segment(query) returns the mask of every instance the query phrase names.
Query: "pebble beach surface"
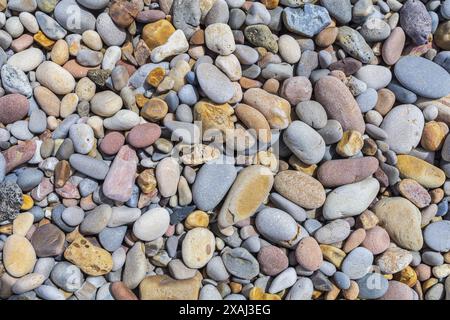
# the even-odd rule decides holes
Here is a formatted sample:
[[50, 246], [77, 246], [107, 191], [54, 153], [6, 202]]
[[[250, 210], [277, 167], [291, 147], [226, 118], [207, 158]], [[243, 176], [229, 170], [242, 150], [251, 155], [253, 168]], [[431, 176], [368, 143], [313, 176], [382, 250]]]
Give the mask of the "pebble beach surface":
[[21, 300], [152, 300], [156, 299], [223, 300], [437, 300], [450, 299], [450, 0], [86, 0], [0, 0], [0, 299]]

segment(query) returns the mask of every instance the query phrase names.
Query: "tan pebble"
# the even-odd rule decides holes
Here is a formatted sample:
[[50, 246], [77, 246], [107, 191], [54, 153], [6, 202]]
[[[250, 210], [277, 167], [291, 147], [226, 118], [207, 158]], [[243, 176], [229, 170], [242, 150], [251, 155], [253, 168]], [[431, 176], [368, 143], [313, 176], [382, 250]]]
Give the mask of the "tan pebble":
[[50, 90], [43, 86], [39, 86], [34, 89], [34, 97], [41, 108], [48, 116], [52, 116], [59, 117], [60, 111], [60, 101], [58, 97]]
[[349, 289], [343, 290], [343, 295], [345, 299], [350, 300], [356, 300], [359, 294], [359, 287], [356, 281], [352, 280], [351, 280]]
[[176, 280], [166, 275], [156, 275], [147, 277], [139, 284], [139, 294], [141, 300], [197, 300], [198, 298], [202, 277], [198, 271], [195, 276], [192, 278], [184, 280]]
[[395, 94], [390, 90], [385, 88], [378, 90], [378, 99], [375, 108], [376, 112], [377, 111], [383, 116], [387, 114], [392, 108], [394, 104], [396, 99]]
[[370, 229], [377, 225], [379, 221], [378, 217], [371, 211], [370, 210], [366, 210], [356, 219], [358, 219], [357, 222], [360, 226], [366, 230]]
[[280, 84], [278, 80], [272, 78], [267, 80], [266, 81], [263, 86], [263, 89], [268, 92], [273, 94], [277, 94], [280, 86]]
[[64, 257], [69, 261], [73, 263], [79, 267], [82, 271], [89, 275], [94, 276], [98, 276], [106, 274], [110, 272], [112, 268], [113, 261], [110, 253], [103, 249], [95, 246], [82, 236], [78, 236], [67, 248], [64, 253]]
[[346, 240], [342, 248], [345, 253], [348, 253], [360, 245], [364, 240], [366, 236], [366, 232], [363, 228], [359, 228], [352, 232]]
[[443, 122], [429, 121], [431, 122], [426, 123], [422, 133], [421, 144], [423, 148], [429, 151], [436, 151], [442, 148], [445, 138], [448, 134], [449, 130], [448, 126]]
[[60, 117], [65, 118], [71, 114], [73, 114], [76, 110], [79, 100], [77, 94], [73, 93], [69, 93], [62, 98], [60, 106]]
[[318, 34], [317, 35], [315, 39], [315, 43], [320, 47], [327, 47], [333, 44], [335, 41], [338, 34], [339, 29], [336, 27], [328, 27], [323, 30]]
[[263, 114], [256, 109], [245, 104], [238, 104], [234, 110], [237, 116], [244, 124], [248, 128], [254, 130], [255, 134], [259, 140], [265, 143], [269, 142], [271, 139], [271, 133], [269, 124]]
[[75, 92], [78, 97], [80, 101], [90, 101], [95, 94], [96, 90], [96, 86], [95, 83], [88, 78], [84, 77], [79, 80], [76, 86], [75, 91]]
[[69, 57], [69, 48], [67, 42], [62, 39], [61, 39], [57, 41], [56, 42], [51, 51], [50, 56], [51, 60], [57, 64], [62, 66], [64, 64], [68, 61]]
[[212, 257], [214, 253], [215, 245], [215, 238], [212, 232], [205, 228], [197, 227], [187, 232], [187, 233], [182, 243], [182, 253], [183, 261], [187, 267], [195, 269], [201, 268], [207, 264]]
[[144, 193], [150, 193], [154, 191], [156, 189], [157, 183], [154, 172], [154, 169], [147, 169], [142, 172], [139, 175], [137, 179], [137, 183], [138, 185]]
[[431, 197], [431, 203], [436, 204], [442, 201], [443, 198], [445, 194], [443, 189], [441, 188], [435, 188], [437, 189], [430, 190], [429, 193]]
[[92, 30], [85, 30], [82, 35], [82, 39], [83, 43], [87, 45], [90, 49], [97, 51], [101, 50], [103, 46], [103, 44], [100, 36], [96, 31]]
[[21, 213], [14, 219], [13, 224], [13, 233], [20, 236], [26, 236], [26, 235], [30, 229], [33, 224], [34, 220], [34, 215], [28, 212], [24, 212], [22, 213]]
[[159, 121], [165, 117], [168, 111], [168, 107], [166, 102], [163, 100], [159, 98], [151, 98], [148, 102], [147, 101], [141, 111], [141, 116], [147, 120], [150, 121], [155, 122]]
[[271, 171], [267, 167], [259, 165], [251, 165], [241, 171], [232, 186], [223, 204], [220, 212], [218, 218], [220, 228], [223, 229], [233, 225], [233, 224], [251, 217], [255, 213], [257, 209], [267, 197], [272, 188], [274, 179]]
[[5, 268], [10, 275], [14, 277], [21, 277], [31, 272], [33, 269], [36, 262], [36, 254], [29, 240], [22, 236], [14, 234], [7, 238], [4, 244], [3, 253], [3, 264]]

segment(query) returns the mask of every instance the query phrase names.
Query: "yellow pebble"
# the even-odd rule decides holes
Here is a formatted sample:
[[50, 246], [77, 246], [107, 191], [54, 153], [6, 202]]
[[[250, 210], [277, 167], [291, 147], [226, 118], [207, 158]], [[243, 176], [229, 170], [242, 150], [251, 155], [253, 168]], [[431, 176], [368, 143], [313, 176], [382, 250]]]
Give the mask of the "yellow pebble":
[[31, 209], [33, 207], [34, 203], [33, 199], [28, 195], [24, 194], [22, 197], [23, 201], [21, 208], [22, 211], [26, 211]]
[[325, 259], [333, 264], [339, 269], [346, 255], [344, 251], [340, 249], [330, 245], [320, 245], [320, 248]]
[[136, 103], [139, 108], [142, 108], [146, 103], [146, 102], [150, 100], [151, 99], [147, 98], [142, 94], [137, 94], [135, 97]]
[[362, 148], [364, 144], [364, 141], [361, 133], [357, 131], [353, 130], [349, 130], [344, 132], [342, 139], [338, 143], [336, 149], [338, 154], [344, 157], [350, 157], [356, 155]]
[[148, 75], [146, 80], [148, 84], [156, 88], [160, 84], [163, 79], [165, 75], [165, 69], [161, 67], [156, 67], [158, 68], [153, 69]]
[[409, 287], [413, 287], [417, 282], [417, 274], [413, 268], [409, 266], [408, 266], [400, 272], [395, 275], [395, 280], [399, 281], [409, 286]]
[[204, 227], [206, 228], [209, 224], [209, 217], [207, 213], [203, 211], [200, 210], [196, 210], [188, 215], [185, 221], [185, 227], [188, 229], [192, 229], [198, 227]]
[[48, 38], [45, 35], [42, 31], [38, 31], [33, 37], [36, 42], [44, 48], [48, 50], [50, 50], [53, 45], [54, 45], [55, 41]]
[[322, 296], [323, 292], [316, 290], [314, 290], [312, 294], [312, 299], [315, 300], [316, 300]]
[[251, 289], [249, 293], [249, 299], [252, 300], [262, 300], [263, 298], [264, 292], [261, 288], [257, 287], [255, 287]]
[[422, 288], [424, 293], [433, 286], [438, 283], [438, 279], [434, 278], [431, 278], [429, 279], [424, 282], [423, 281]]
[[279, 296], [275, 294], [264, 293], [264, 292], [261, 288], [257, 287], [255, 287], [251, 289], [249, 293], [249, 299], [252, 300], [281, 300], [280, 296]]

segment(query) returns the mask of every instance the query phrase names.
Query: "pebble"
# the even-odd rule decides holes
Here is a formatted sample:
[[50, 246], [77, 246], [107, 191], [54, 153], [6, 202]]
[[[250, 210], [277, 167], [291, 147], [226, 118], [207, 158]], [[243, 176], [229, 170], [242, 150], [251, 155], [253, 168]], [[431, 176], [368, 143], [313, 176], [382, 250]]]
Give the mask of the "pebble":
[[246, 249], [242, 248], [236, 248], [232, 249], [228, 248], [222, 252], [221, 256], [226, 269], [231, 274], [235, 276], [240, 278], [249, 280], [253, 278], [258, 274], [260, 270], [258, 262]]
[[447, 221], [439, 221], [429, 224], [425, 229], [423, 234], [425, 243], [433, 250], [441, 252], [445, 252], [449, 251], [450, 243], [446, 240], [448, 239], [447, 235], [450, 231], [450, 223]]
[[431, 18], [427, 11], [426, 7], [422, 2], [414, 0], [408, 0], [402, 7], [400, 11], [400, 24], [402, 28], [405, 32], [413, 41], [416, 45], [420, 45], [426, 43], [429, 35], [431, 32]]
[[195, 181], [192, 187], [193, 200], [197, 207], [202, 210], [207, 211], [214, 209], [222, 200], [233, 183], [237, 174], [234, 166], [226, 164], [208, 164], [201, 167], [201, 168], [197, 173]]
[[[387, 133], [386, 143], [389, 143], [390, 149], [398, 153], [408, 154], [409, 152], [419, 144], [424, 124], [424, 120], [422, 112], [414, 105], [399, 105], [387, 113], [380, 127], [382, 129]], [[402, 135], [398, 135], [401, 131]]]
[[208, 98], [214, 102], [219, 104], [224, 103], [228, 101], [233, 97], [234, 93], [234, 89], [232, 85], [230, 80], [216, 67], [212, 65], [207, 63], [203, 63], [198, 66], [196, 70], [196, 74], [200, 87], [204, 92]]
[[359, 279], [365, 276], [369, 271], [372, 265], [373, 261], [373, 254], [367, 249], [362, 247], [358, 247], [351, 251], [345, 258], [342, 263], [341, 269], [343, 273], [347, 274], [350, 279], [354, 280]]
[[322, 137], [313, 129], [306, 124], [300, 121], [293, 121], [283, 134], [283, 140], [292, 152], [303, 162], [307, 164], [315, 164], [321, 161], [325, 152], [325, 143]]
[[5, 241], [3, 249], [3, 263], [6, 270], [11, 276], [17, 277], [21, 277], [26, 275], [30, 273], [33, 269], [36, 262], [36, 253], [31, 244], [24, 236], [18, 235], [13, 234]]
[[[420, 228], [421, 222], [421, 218], [420, 211], [409, 201], [400, 197], [393, 197], [391, 198], [386, 198], [381, 200], [375, 205], [374, 212], [380, 221], [380, 225], [387, 231], [391, 239], [397, 244], [406, 249], [419, 251], [423, 244], [423, 236]], [[390, 214], [392, 212], [399, 212], [395, 215]], [[410, 222], [405, 225], [404, 221]]]
[[321, 207], [325, 201], [325, 192], [321, 184], [317, 180], [302, 172], [291, 170], [285, 170], [276, 175], [274, 181], [274, 187], [276, 191], [289, 200], [303, 208], [310, 209], [315, 209]]
[[[316, 83], [314, 88], [317, 101], [326, 109], [329, 118], [337, 120], [341, 124], [344, 131], [349, 130], [355, 130], [360, 132], [364, 132], [364, 122], [358, 105], [347, 87], [335, 77], [325, 76]], [[337, 94], [330, 95], [330, 92], [334, 92]]]
[[323, 215], [326, 219], [330, 219], [344, 218], [358, 215], [368, 208], [378, 193], [380, 187], [379, 182], [375, 179], [370, 177], [358, 182], [341, 186], [335, 189], [328, 195], [323, 207]]
[[162, 236], [166, 231], [169, 226], [170, 219], [169, 214], [167, 210], [163, 208], [154, 208], [149, 210], [143, 214], [137, 219], [133, 225], [133, 234], [139, 239], [145, 241], [151, 241], [156, 239]]
[[149, 299], [226, 300], [305, 300], [368, 299], [443, 300], [448, 292], [447, 235], [449, 152], [447, 99], [449, 95], [449, 1], [291, 0], [252, 2], [241, 0], [110, 1], [100, 0], [13, 0], [0, 2], [0, 62], [2, 81], [0, 92], [0, 251], [0, 263], [4, 268], [0, 296], [6, 300], [145, 300]]
[[331, 23], [331, 19], [328, 12], [325, 8], [307, 3], [304, 5], [303, 9], [299, 8], [292, 8], [288, 7], [283, 10], [283, 21], [287, 29], [292, 32], [308, 37], [312, 37], [314, 36], [324, 29]]
[[450, 93], [450, 76], [448, 72], [440, 66], [433, 62], [421, 57], [407, 56], [409, 57], [402, 57], [396, 64], [394, 70], [395, 75], [399, 82], [408, 89], [419, 95], [427, 98], [436, 99], [442, 98]]

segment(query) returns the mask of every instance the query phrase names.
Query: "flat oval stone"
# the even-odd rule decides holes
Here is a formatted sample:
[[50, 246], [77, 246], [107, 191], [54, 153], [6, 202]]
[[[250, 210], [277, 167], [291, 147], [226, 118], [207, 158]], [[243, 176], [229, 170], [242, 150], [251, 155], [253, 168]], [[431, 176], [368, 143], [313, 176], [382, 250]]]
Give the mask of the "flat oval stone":
[[355, 74], [357, 78], [367, 84], [367, 87], [377, 90], [384, 88], [391, 82], [392, 78], [391, 71], [387, 68], [382, 66], [376, 65], [366, 65], [359, 69]]
[[263, 236], [269, 240], [275, 242], [279, 242], [288, 243], [293, 240], [295, 240], [298, 235], [299, 231], [296, 221], [287, 213], [278, 209], [272, 208], [267, 208], [259, 212], [256, 218], [255, 222], [257, 229], [261, 234]]
[[155, 124], [151, 123], [145, 123], [136, 126], [131, 129], [127, 136], [127, 140], [130, 144], [136, 148], [143, 148], [147, 147], [151, 145], [159, 138], [161, 134], [161, 130], [159, 126]]
[[387, 138], [385, 141], [394, 152], [407, 154], [419, 144], [424, 126], [424, 118], [420, 109], [413, 105], [400, 105], [393, 108], [384, 118], [380, 128], [386, 132]]
[[293, 153], [303, 162], [307, 164], [315, 164], [321, 161], [325, 153], [325, 142], [320, 134], [302, 121], [293, 121], [283, 133], [283, 138], [284, 142]]
[[170, 218], [169, 214], [167, 210], [163, 208], [154, 208], [149, 210], [140, 216], [135, 222], [133, 226], [133, 234], [139, 239], [145, 241], [151, 241], [156, 239], [162, 236], [166, 232], [170, 222]]
[[61, 0], [56, 6], [54, 10], [54, 14], [55, 18], [61, 26], [70, 31], [74, 33], [82, 34], [85, 30], [94, 30], [95, 26], [96, 20], [93, 14], [89, 11], [79, 6], [75, 0]]
[[31, 48], [24, 50], [13, 55], [8, 59], [7, 63], [18, 68], [24, 72], [28, 72], [37, 68], [40, 63], [44, 60], [44, 56], [41, 50], [37, 48]]
[[321, 207], [325, 201], [325, 191], [322, 185], [317, 180], [310, 176], [299, 171], [289, 170], [279, 172], [274, 178], [274, 189], [283, 196], [301, 207], [308, 209], [315, 209]]
[[218, 68], [211, 64], [207, 63], [202, 63], [197, 67], [196, 71], [197, 79], [201, 88], [207, 97], [216, 103], [222, 104], [228, 101], [233, 97], [234, 93], [234, 88], [231, 82], [227, 76], [221, 72]]
[[407, 56], [400, 59], [396, 64], [394, 70], [396, 78], [404, 87], [425, 98], [436, 99], [442, 98], [450, 93], [450, 74], [443, 68], [437, 64], [425, 58], [412, 56]]
[[53, 62], [49, 61], [45, 61], [41, 64], [40, 64], [36, 71], [36, 77], [40, 84], [46, 87], [56, 94], [67, 94], [73, 91], [75, 87], [75, 80], [71, 74], [66, 70], [60, 66]]
[[213, 233], [206, 228], [197, 227], [187, 232], [187, 233], [182, 243], [182, 253], [183, 261], [187, 267], [197, 269], [204, 267], [209, 261], [212, 257], [214, 252], [215, 246], [215, 238]]
[[424, 239], [427, 246], [436, 251], [442, 252], [446, 252], [450, 251], [450, 221], [440, 221], [429, 224], [425, 229], [424, 232]]
[[377, 299], [383, 296], [387, 292], [389, 283], [385, 277], [379, 273], [368, 273], [360, 279], [356, 280], [359, 288], [359, 292], [358, 297], [362, 299]]
[[227, 271], [233, 275], [242, 279], [247, 279], [249, 280], [257, 276], [260, 270], [259, 265], [257, 261], [246, 249], [242, 248], [236, 248], [232, 249], [227, 247], [222, 253], [222, 259]]
[[401, 197], [393, 197], [389, 198], [384, 198], [377, 202], [374, 208], [374, 212], [378, 218], [382, 227], [386, 229], [391, 239], [399, 246], [410, 250], [419, 251], [423, 245], [423, 239], [421, 229], [421, 212], [411, 202]]
[[169, 157], [165, 158], [159, 162], [156, 168], [156, 178], [158, 183], [158, 187], [159, 191], [163, 197], [170, 197], [176, 194], [179, 180], [181, 172], [180, 170], [180, 166], [174, 158]]
[[85, 217], [79, 228], [80, 232], [85, 235], [94, 235], [100, 233], [107, 226], [112, 214], [112, 210], [110, 206], [106, 204], [102, 204], [91, 211], [86, 213]]
[[317, 178], [324, 187], [336, 187], [361, 181], [372, 175], [378, 168], [378, 160], [374, 157], [362, 157], [360, 158], [331, 160], [327, 161], [320, 165], [317, 171]]
[[364, 133], [365, 129], [364, 121], [361, 112], [357, 103], [348, 88], [337, 78], [329, 76], [326, 76], [317, 81], [314, 92], [316, 99], [326, 110], [329, 118], [337, 120], [341, 124], [344, 131], [351, 130], [355, 130]]
[[192, 188], [193, 201], [200, 210], [209, 211], [215, 208], [223, 199], [236, 178], [237, 174], [235, 167], [229, 164], [212, 164], [204, 164], [197, 173], [195, 181]]
[[251, 165], [240, 171], [240, 172], [233, 184], [223, 204], [218, 217], [218, 222], [221, 227], [225, 228], [245, 219], [251, 217], [262, 203], [268, 196], [273, 185], [274, 179], [273, 175], [269, 168], [259, 165]]
[[374, 258], [372, 253], [367, 249], [362, 247], [358, 247], [351, 251], [345, 258], [342, 263], [341, 270], [351, 278], [349, 279], [359, 279], [366, 275], [369, 271], [372, 266], [373, 260]]
[[338, 219], [340, 220], [335, 220], [328, 223], [323, 226], [317, 230], [314, 234], [315, 239], [321, 244], [330, 244], [337, 243], [344, 240], [349, 236], [350, 232], [350, 226], [348, 222], [344, 220]]
[[328, 194], [327, 199], [326, 199], [322, 210], [324, 218], [331, 220], [332, 219], [343, 218], [358, 215], [368, 208], [379, 192], [380, 184], [375, 178], [370, 177], [358, 182], [338, 187]]
[[437, 167], [423, 160], [413, 156], [407, 155], [397, 155], [397, 167], [400, 173], [401, 177], [406, 178], [412, 179], [416, 181], [426, 188], [437, 188], [443, 185], [445, 181], [446, 177], [444, 171]]
[[385, 41], [382, 47], [382, 56], [385, 63], [389, 65], [394, 65], [400, 58], [405, 44], [406, 38], [404, 31], [401, 27], [395, 27], [392, 31], [389, 37]]
[[36, 254], [34, 249], [31, 244], [25, 237], [13, 234], [7, 238], [4, 244], [3, 251], [3, 264], [6, 270], [11, 276], [19, 278], [31, 272], [36, 262]]

